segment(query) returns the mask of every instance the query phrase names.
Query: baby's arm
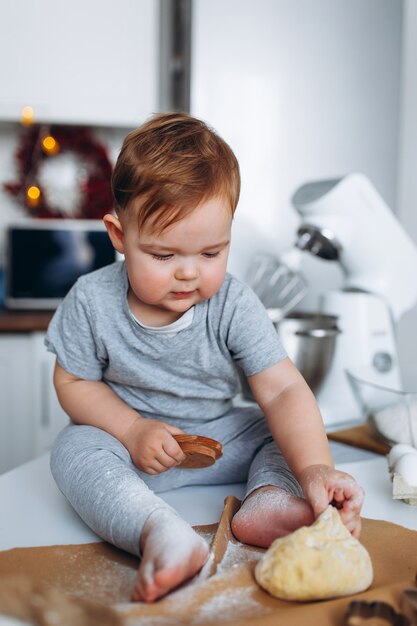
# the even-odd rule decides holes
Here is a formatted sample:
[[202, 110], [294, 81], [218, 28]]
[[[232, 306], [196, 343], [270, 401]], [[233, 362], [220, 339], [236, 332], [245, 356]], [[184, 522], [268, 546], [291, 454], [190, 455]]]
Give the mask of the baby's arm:
[[128, 450], [135, 465], [143, 471], [149, 474], [157, 474], [167, 470], [183, 461], [185, 457], [180, 447], [171, 435], [183, 433], [180, 429], [158, 420], [145, 419], [120, 399], [107, 384], [102, 381], [91, 381], [79, 378], [67, 372], [56, 362], [54, 374], [54, 383], [59, 402], [75, 424], [91, 425], [104, 430], [119, 440]]
[[363, 491], [350, 475], [335, 470], [319, 409], [313, 394], [297, 369], [288, 358], [257, 374], [247, 378], [255, 397], [267, 419], [272, 435], [302, 487], [306, 498], [312, 507], [315, 516], [321, 513], [329, 503], [334, 503], [339, 508], [342, 519], [351, 532], [357, 537], [360, 529], [360, 511], [363, 500]]

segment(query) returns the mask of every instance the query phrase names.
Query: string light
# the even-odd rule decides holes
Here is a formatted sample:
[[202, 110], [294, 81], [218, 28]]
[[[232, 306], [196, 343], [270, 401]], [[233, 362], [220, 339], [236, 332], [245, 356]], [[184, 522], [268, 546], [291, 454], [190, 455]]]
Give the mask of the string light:
[[55, 139], [55, 138], [50, 135], [47, 135], [42, 141], [42, 148], [46, 155], [54, 155], [58, 153], [60, 148], [59, 144]]
[[35, 186], [31, 186], [27, 189], [26, 194], [26, 196], [28, 205], [32, 207], [36, 207], [38, 204], [40, 200], [41, 194], [39, 187]]
[[34, 112], [33, 108], [29, 106], [25, 106], [22, 111], [21, 116], [21, 122], [24, 126], [28, 126], [34, 123]]

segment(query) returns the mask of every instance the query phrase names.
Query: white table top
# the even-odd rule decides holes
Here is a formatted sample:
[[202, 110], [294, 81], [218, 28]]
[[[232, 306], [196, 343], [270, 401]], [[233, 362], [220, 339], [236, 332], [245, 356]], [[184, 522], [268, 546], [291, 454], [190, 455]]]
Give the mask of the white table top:
[[[0, 550], [19, 547], [80, 543], [87, 543], [100, 540], [81, 520], [57, 488], [49, 471], [49, 454], [44, 455], [0, 476]], [[385, 457], [378, 457], [374, 459], [342, 464], [337, 467], [353, 475], [364, 488], [366, 495], [362, 516], [374, 519], [384, 519], [417, 530], [417, 521], [416, 508], [392, 499], [391, 485]], [[223, 507], [224, 498], [228, 495], [243, 496], [243, 484], [234, 485], [186, 487], [159, 494], [171, 505], [191, 524], [210, 524], [218, 521]]]

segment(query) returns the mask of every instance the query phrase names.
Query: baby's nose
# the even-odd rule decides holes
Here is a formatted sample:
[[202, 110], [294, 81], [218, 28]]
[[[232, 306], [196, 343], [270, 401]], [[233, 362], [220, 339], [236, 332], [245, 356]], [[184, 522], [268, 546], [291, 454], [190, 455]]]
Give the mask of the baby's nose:
[[175, 277], [180, 280], [192, 280], [198, 276], [198, 271], [197, 264], [191, 259], [182, 259], [176, 268]]

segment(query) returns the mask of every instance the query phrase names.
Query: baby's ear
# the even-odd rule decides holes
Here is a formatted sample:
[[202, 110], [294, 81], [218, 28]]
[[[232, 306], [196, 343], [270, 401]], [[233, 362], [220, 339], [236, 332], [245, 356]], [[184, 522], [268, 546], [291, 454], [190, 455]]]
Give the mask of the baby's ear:
[[113, 246], [119, 253], [124, 254], [124, 235], [122, 226], [118, 218], [111, 214], [107, 214], [102, 218]]

